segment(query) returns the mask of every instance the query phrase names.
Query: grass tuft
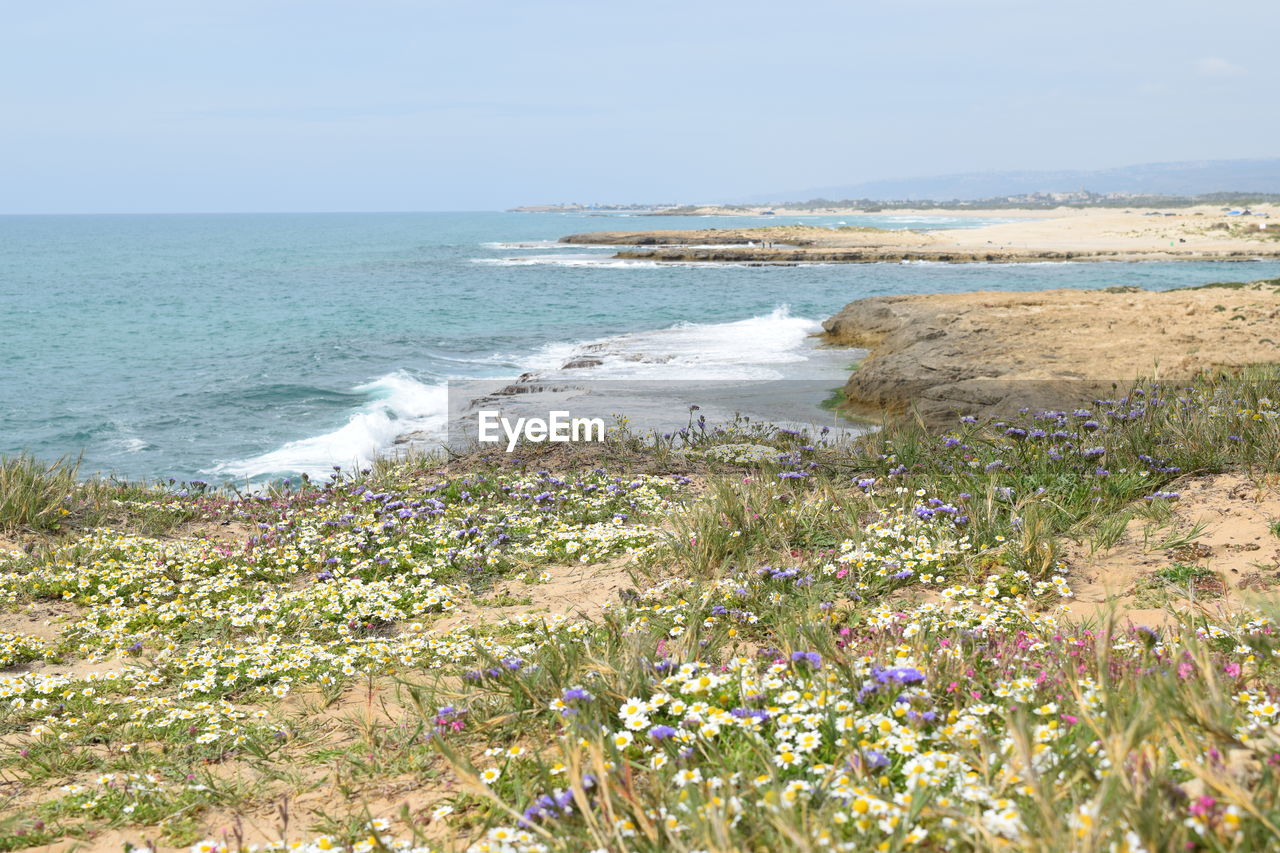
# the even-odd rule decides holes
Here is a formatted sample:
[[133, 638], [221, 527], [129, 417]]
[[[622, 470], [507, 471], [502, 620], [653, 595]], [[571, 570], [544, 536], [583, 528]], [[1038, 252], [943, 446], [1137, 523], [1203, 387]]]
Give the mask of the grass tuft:
[[46, 532], [58, 530], [71, 509], [78, 487], [79, 460], [69, 461], [65, 458], [46, 464], [26, 453], [16, 456], [0, 458], [0, 530], [11, 532], [24, 530]]

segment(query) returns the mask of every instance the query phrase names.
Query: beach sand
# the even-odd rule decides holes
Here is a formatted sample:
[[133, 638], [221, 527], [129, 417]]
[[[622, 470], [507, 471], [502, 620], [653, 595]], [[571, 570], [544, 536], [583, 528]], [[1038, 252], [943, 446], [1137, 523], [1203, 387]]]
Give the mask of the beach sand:
[[[1252, 208], [1253, 216], [1231, 216], [1220, 207], [1206, 205], [1174, 210], [1144, 209], [1063, 209], [1052, 211], [985, 211], [989, 215], [1019, 220], [970, 228], [923, 231], [874, 229], [852, 225], [834, 228], [797, 224], [735, 229], [702, 229], [574, 234], [561, 239], [565, 243], [624, 246], [615, 257], [626, 259], [769, 263], [926, 261], [975, 262], [1183, 260], [1237, 260], [1280, 257], [1280, 205], [1263, 205]], [[972, 215], [969, 211], [921, 211], [922, 216]]]

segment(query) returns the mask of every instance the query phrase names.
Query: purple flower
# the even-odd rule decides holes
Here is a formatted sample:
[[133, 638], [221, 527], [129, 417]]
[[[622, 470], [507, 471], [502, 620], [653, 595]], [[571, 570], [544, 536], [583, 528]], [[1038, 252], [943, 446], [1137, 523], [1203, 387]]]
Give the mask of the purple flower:
[[769, 719], [769, 711], [762, 709], [753, 709], [742, 707], [736, 707], [729, 712], [732, 716], [739, 719], [752, 718], [761, 721]]
[[925, 681], [925, 676], [920, 670], [910, 667], [896, 667], [898, 668], [881, 669], [873, 673], [876, 680], [882, 684], [893, 682], [905, 685], [919, 683]]
[[867, 762], [867, 766], [873, 770], [878, 770], [882, 767], [888, 767], [888, 757], [883, 752], [879, 752], [878, 749], [868, 749], [861, 757], [863, 761]]
[[822, 663], [822, 659], [820, 654], [813, 652], [806, 652], [799, 651], [791, 653], [791, 662], [798, 664], [806, 664], [812, 668], [817, 669], [821, 668]]
[[670, 726], [664, 725], [658, 725], [651, 728], [648, 733], [650, 737], [660, 741], [671, 737], [676, 734], [676, 730]]

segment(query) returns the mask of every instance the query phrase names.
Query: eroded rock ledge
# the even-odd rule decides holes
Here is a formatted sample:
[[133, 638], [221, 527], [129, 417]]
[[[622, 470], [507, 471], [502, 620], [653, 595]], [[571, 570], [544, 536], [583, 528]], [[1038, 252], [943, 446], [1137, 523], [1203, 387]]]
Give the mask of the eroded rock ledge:
[[1022, 293], [984, 292], [866, 298], [851, 303], [824, 323], [825, 337], [832, 344], [860, 347], [870, 351], [843, 387], [847, 405], [854, 411], [899, 413], [914, 409], [933, 424], [952, 424], [957, 414], [1012, 414], [1021, 408], [1041, 409], [1112, 396], [1137, 378], [1178, 381], [1204, 371], [1237, 370], [1252, 364], [1280, 362], [1280, 280], [1160, 292], [1119, 289], [1095, 291], [1060, 290]]

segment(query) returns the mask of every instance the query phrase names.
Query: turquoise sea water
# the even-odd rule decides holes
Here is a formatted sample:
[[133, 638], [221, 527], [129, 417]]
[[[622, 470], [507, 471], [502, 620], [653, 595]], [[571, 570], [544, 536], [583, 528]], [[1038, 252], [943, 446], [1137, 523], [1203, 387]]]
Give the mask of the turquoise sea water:
[[[444, 415], [443, 380], [553, 371], [584, 351], [603, 361], [594, 374], [602, 377], [687, 378], [725, 376], [821, 378], [835, 369], [831, 354], [816, 351], [809, 336], [821, 321], [854, 298], [881, 294], [1129, 285], [1160, 289], [1223, 280], [1280, 277], [1278, 262], [978, 265], [891, 264], [776, 267], [663, 265], [609, 261], [607, 248], [559, 247], [553, 241], [564, 234], [590, 230], [740, 226], [752, 220], [616, 217], [553, 214], [427, 213], [0, 217], [0, 454], [29, 450], [45, 458], [84, 453], [84, 469], [140, 477], [238, 479], [311, 471], [364, 459], [407, 431], [439, 429]], [[974, 221], [888, 219], [858, 221], [884, 227], [966, 227]]]

